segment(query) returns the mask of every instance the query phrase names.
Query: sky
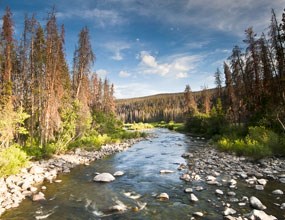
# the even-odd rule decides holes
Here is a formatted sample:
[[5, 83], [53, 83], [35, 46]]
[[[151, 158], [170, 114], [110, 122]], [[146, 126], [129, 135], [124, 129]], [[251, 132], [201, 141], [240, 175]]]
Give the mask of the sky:
[[252, 26], [257, 34], [268, 31], [268, 27], [270, 23], [271, 9], [275, 10], [278, 20], [281, 20], [282, 11], [285, 7], [285, 0], [49, 0], [45, 1], [37, 0], [0, 0], [0, 16], [2, 17], [6, 6], [11, 7], [15, 28], [15, 36], [19, 39], [22, 32], [24, 16], [35, 14], [38, 21], [45, 25], [48, 12], [55, 6], [58, 24], [64, 24], [66, 33], [65, 46], [66, 57], [71, 69], [73, 52], [77, 44], [79, 31], [85, 26], [89, 27], [92, 47], [97, 59], [92, 70], [103, 78], [107, 77], [115, 86], [115, 98], [127, 98], [144, 96], [162, 93], [182, 92], [188, 83], [193, 91], [197, 91], [205, 86], [209, 88], [215, 87], [214, 80], [214, 73], [218, 67], [222, 71], [223, 61], [230, 56], [233, 46], [240, 45], [243, 49], [244, 30]]

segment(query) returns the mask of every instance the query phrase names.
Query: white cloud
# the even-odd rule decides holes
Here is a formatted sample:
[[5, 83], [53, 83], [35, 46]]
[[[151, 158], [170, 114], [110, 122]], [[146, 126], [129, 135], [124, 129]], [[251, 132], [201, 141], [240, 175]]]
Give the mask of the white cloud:
[[107, 70], [103, 69], [98, 69], [96, 72], [99, 77], [104, 78], [107, 76], [108, 72]]
[[63, 12], [59, 12], [57, 13], [57, 17], [62, 18], [71, 18], [78, 17], [90, 20], [92, 19], [95, 23], [102, 27], [105, 27], [109, 25], [113, 26], [116, 25], [120, 25], [124, 23], [125, 23], [125, 19], [115, 10], [107, 10], [95, 8], [93, 9], [79, 10], [75, 10]]
[[146, 51], [142, 51], [140, 57], [141, 61], [140, 64], [141, 70], [143, 74], [154, 74], [162, 76], [174, 77], [178, 79], [179, 78], [184, 78], [188, 77], [189, 72], [194, 70], [199, 62], [201, 61], [202, 57], [203, 56], [197, 55], [193, 55], [181, 54], [173, 55], [170, 57], [168, 57], [169, 62], [161, 62], [157, 61], [156, 57], [155, 57], [151, 55], [147, 52]]
[[177, 73], [176, 76], [177, 79], [187, 78], [188, 76], [188, 74], [184, 72], [179, 72], [181, 73]]
[[110, 51], [113, 55], [112, 54], [111, 59], [119, 61], [124, 59], [123, 58], [122, 51], [130, 48], [131, 46], [131, 45], [125, 42], [109, 42], [104, 45], [105, 48]]
[[155, 68], [155, 67], [159, 66], [158, 65], [156, 61], [155, 57], [154, 57], [146, 52], [147, 51], [142, 51], [140, 56], [142, 63], [143, 63], [148, 66], [151, 67]]
[[119, 74], [119, 76], [123, 78], [127, 78], [128, 77], [132, 75], [128, 72], [124, 71], [120, 71]]

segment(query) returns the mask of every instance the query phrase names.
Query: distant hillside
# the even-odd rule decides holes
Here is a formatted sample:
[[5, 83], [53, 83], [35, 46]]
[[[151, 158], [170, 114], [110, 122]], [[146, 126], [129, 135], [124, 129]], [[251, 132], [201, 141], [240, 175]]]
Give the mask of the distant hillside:
[[[184, 93], [183, 92], [179, 93], [170, 93], [153, 95], [149, 96], [132, 98], [126, 99], [120, 99], [116, 100], [116, 111], [119, 118], [125, 122], [147, 122], [164, 121], [168, 121], [173, 120], [177, 122], [182, 122], [184, 117], [183, 116], [185, 111], [184, 98]], [[202, 91], [193, 92], [193, 95], [199, 107], [201, 100]], [[214, 97], [215, 89], [210, 89], [206, 91], [208, 91], [211, 97]]]

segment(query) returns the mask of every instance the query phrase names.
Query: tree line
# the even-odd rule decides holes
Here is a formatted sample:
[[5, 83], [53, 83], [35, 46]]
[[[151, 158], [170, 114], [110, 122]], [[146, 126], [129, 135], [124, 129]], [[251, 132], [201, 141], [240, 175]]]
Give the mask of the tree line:
[[[188, 106], [187, 101], [183, 92], [177, 93], [161, 94], [137, 98], [126, 99], [122, 99], [116, 100], [116, 113], [121, 120], [128, 123], [139, 122], [158, 122], [163, 121], [167, 122], [172, 121], [179, 122], [183, 122], [187, 113], [189, 109], [189, 104]], [[193, 99], [197, 108], [202, 109], [205, 95], [205, 93], [209, 94], [209, 97], [213, 95], [216, 89], [202, 89], [204, 91], [192, 92], [189, 86], [189, 94]]]
[[91, 71], [96, 58], [91, 45], [89, 29], [85, 27], [80, 31], [73, 59], [73, 66], [70, 70], [64, 53], [65, 33], [64, 25], [60, 26], [57, 23], [56, 14], [54, 9], [49, 12], [44, 26], [42, 26], [35, 16], [25, 16], [23, 32], [18, 42], [14, 35], [14, 24], [11, 11], [8, 6], [2, 19], [2, 23], [0, 47], [0, 149], [6, 148], [15, 142], [24, 145], [28, 143], [44, 146], [52, 142], [60, 141], [65, 144], [83, 135], [96, 127], [96, 113], [98, 119], [98, 112], [111, 115], [115, 112], [114, 87], [107, 79], [103, 80]]

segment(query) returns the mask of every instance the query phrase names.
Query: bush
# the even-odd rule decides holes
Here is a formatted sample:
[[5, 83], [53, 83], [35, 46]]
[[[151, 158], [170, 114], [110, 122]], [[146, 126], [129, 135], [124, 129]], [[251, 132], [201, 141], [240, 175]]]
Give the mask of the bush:
[[234, 152], [238, 155], [243, 155], [252, 157], [258, 159], [268, 156], [275, 155], [285, 156], [285, 141], [284, 135], [279, 135], [268, 129], [264, 127], [260, 126], [248, 127], [248, 134], [243, 138], [239, 138], [237, 139], [229, 136], [221, 138], [217, 143], [219, 149], [226, 151]]
[[20, 146], [14, 144], [14, 145], [11, 146], [5, 149], [0, 152], [0, 177], [7, 176], [13, 174], [15, 174], [19, 172], [21, 168], [25, 167], [28, 163], [28, 158], [26, 153], [22, 150], [21, 150]]

